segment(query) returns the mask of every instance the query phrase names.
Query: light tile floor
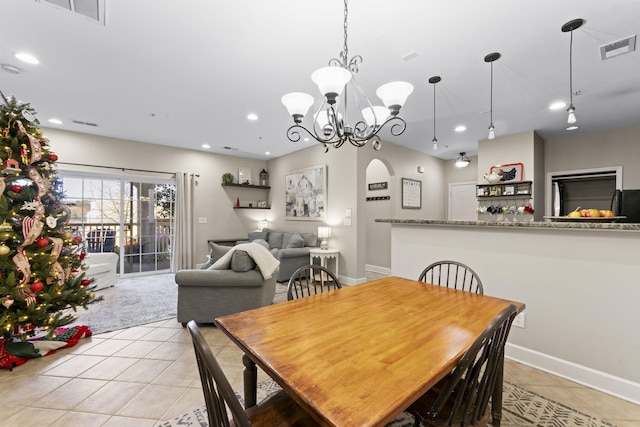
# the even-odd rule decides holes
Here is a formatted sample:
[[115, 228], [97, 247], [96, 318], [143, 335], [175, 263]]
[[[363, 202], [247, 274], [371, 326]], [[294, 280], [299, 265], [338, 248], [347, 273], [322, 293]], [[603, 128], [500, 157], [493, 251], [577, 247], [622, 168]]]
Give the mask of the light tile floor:
[[[172, 319], [82, 339], [76, 347], [60, 350], [54, 355], [32, 360], [12, 371], [0, 370], [0, 401], [2, 405], [0, 427], [55, 426], [73, 427], [78, 426], [154, 426], [159, 420], [167, 420], [203, 404], [202, 393], [192, 346], [188, 332]], [[640, 406], [622, 400], [512, 361], [506, 361], [505, 380], [622, 427], [640, 426]], [[224, 369], [234, 389], [243, 390], [241, 352], [221, 331], [210, 325], [203, 325], [202, 331]], [[259, 379], [267, 378], [265, 373], [259, 371]]]

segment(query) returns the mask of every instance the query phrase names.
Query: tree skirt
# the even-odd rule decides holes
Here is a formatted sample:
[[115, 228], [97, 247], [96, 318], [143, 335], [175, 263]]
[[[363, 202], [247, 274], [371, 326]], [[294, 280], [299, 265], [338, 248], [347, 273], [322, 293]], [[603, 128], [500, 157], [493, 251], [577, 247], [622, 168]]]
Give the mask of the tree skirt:
[[26, 363], [30, 358], [46, 356], [55, 353], [56, 349], [72, 347], [82, 338], [91, 336], [92, 333], [87, 326], [77, 326], [68, 328], [63, 327], [55, 329], [55, 337], [48, 340], [37, 338], [25, 341], [15, 341], [10, 338], [0, 340], [0, 368], [12, 370], [16, 366]]

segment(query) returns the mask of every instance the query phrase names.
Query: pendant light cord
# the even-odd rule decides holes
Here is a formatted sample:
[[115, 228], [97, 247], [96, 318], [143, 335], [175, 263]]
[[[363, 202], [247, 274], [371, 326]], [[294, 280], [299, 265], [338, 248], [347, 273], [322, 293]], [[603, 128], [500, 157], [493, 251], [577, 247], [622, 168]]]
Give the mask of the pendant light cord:
[[434, 139], [435, 141], [436, 139], [436, 84], [434, 84], [433, 87], [434, 88], [433, 93], [433, 104], [434, 112], [433, 119]]
[[493, 105], [493, 60], [491, 63], [490, 79], [491, 77], [490, 86], [490, 123], [492, 127], [493, 125], [492, 121]]
[[570, 78], [570, 106], [572, 106], [572, 97], [573, 93], [572, 86], [572, 52], [573, 34], [573, 30], [571, 30], [570, 33], [570, 54], [569, 58]]

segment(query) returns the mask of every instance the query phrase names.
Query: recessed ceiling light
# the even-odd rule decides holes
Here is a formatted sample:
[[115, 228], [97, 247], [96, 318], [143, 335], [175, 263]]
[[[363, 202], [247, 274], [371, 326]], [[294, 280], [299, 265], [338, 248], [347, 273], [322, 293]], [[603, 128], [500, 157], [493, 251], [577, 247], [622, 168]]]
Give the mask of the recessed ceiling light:
[[258, 116], [254, 113], [250, 113], [247, 115], [247, 119], [253, 121], [258, 120]]
[[48, 120], [49, 123], [56, 124], [62, 124], [62, 121], [60, 119], [54, 118], [52, 118]]
[[552, 110], [556, 110], [563, 109], [566, 105], [567, 104], [563, 101], [557, 101], [550, 104], [549, 109]]
[[456, 126], [454, 130], [457, 132], [462, 132], [466, 130], [467, 129], [465, 125], [460, 125]]
[[272, 154], [268, 151], [264, 153], [266, 154], [264, 155], [268, 155]]
[[565, 129], [568, 131], [572, 131], [578, 129], [578, 126], [572, 125], [574, 126], [570, 126]]
[[31, 64], [39, 64], [39, 60], [31, 54], [23, 52], [19, 52], [15, 54], [16, 58], [24, 62]]
[[209, 144], [202, 144], [201, 147], [205, 149], [207, 149], [211, 148]]
[[23, 71], [21, 69], [17, 67], [10, 64], [1, 64], [0, 67], [3, 70], [9, 73], [14, 74], [19, 74]]

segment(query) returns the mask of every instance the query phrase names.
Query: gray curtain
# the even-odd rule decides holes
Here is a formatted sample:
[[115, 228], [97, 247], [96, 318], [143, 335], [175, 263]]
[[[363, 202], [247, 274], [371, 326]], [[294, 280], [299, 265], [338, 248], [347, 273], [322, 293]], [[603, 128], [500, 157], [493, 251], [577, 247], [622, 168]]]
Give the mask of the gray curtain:
[[181, 172], [176, 172], [176, 198], [174, 234], [175, 232], [174, 244], [172, 248], [172, 271], [176, 272], [181, 269], [189, 269], [195, 267], [195, 230], [194, 211], [195, 175]]

